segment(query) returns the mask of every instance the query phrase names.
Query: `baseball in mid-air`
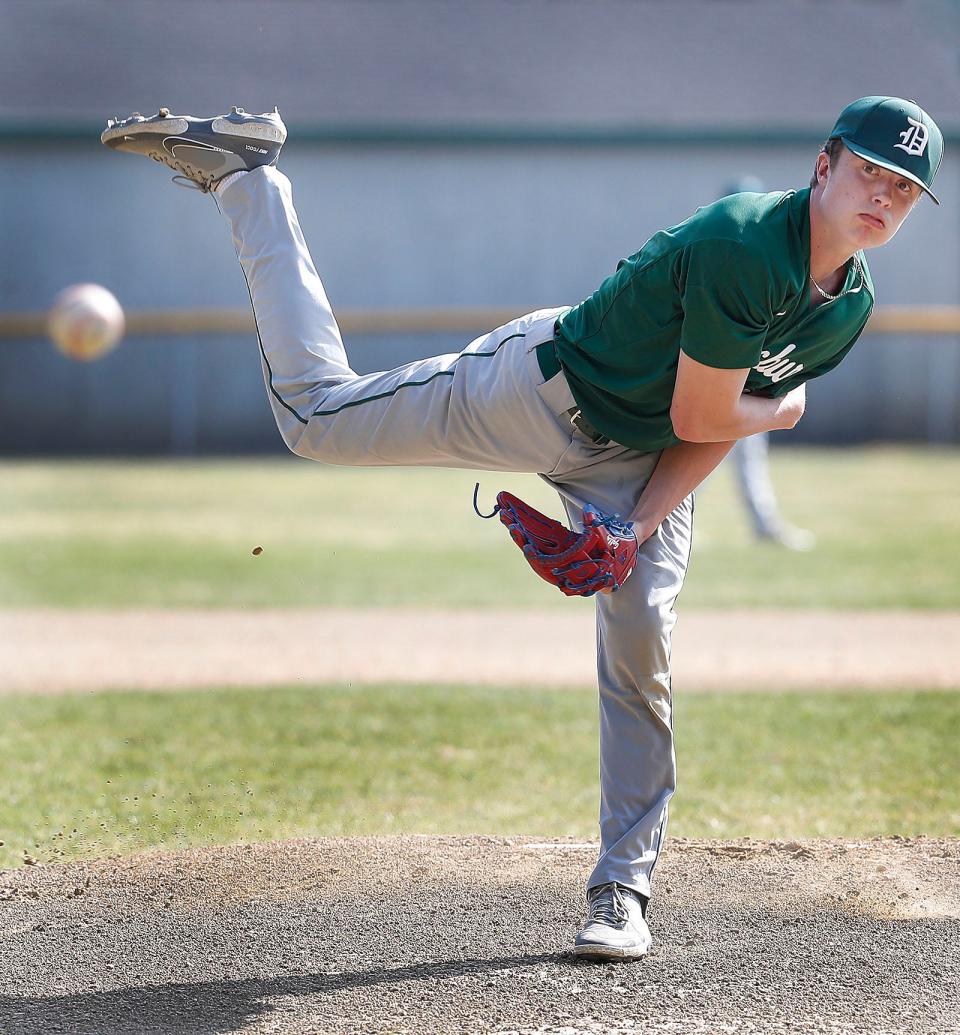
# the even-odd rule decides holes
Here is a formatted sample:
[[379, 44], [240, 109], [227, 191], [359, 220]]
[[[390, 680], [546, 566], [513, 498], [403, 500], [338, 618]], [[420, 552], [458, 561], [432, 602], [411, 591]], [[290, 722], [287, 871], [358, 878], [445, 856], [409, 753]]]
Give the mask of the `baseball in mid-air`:
[[90, 283], [68, 286], [56, 296], [48, 314], [47, 327], [50, 338], [64, 355], [74, 360], [87, 361], [98, 359], [115, 347], [123, 336], [125, 325], [124, 312], [115, 296], [103, 286]]

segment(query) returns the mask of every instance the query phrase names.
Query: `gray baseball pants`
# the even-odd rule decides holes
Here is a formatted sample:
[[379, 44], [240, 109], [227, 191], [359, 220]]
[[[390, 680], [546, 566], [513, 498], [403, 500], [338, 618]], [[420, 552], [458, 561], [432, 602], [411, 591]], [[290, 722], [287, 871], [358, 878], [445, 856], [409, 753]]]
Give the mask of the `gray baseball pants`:
[[[264, 380], [280, 432], [293, 453], [329, 464], [355, 466], [413, 465], [538, 473], [559, 491], [572, 526], [580, 520], [580, 508], [589, 501], [608, 513], [630, 514], [658, 460], [659, 453], [640, 453], [616, 444], [597, 446], [571, 425], [566, 411], [575, 404], [562, 372], [545, 381], [533, 350], [552, 336], [559, 309], [535, 311], [472, 341], [462, 352], [414, 362], [387, 372], [358, 376], [350, 369], [335, 319], [300, 228], [288, 178], [271, 166], [240, 176], [214, 197], [230, 225], [256, 318]], [[600, 855], [587, 887], [615, 880], [649, 897], [650, 879], [665, 835], [669, 801], [675, 786], [670, 670], [670, 648], [675, 602], [685, 575], [692, 540], [692, 496], [674, 510], [641, 549], [635, 572], [618, 593], [597, 596], [597, 650], [600, 703]]]

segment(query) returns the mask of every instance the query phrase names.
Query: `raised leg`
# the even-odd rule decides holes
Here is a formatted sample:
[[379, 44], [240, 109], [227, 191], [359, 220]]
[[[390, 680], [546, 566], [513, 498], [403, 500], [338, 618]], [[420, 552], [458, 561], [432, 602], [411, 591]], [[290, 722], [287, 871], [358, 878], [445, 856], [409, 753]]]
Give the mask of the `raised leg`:
[[522, 317], [473, 341], [461, 352], [419, 361], [385, 372], [359, 376], [349, 367], [339, 329], [299, 225], [288, 179], [273, 166], [240, 175], [216, 195], [220, 209], [229, 222], [255, 314], [265, 383], [278, 426], [289, 447], [300, 455], [334, 465], [421, 465], [538, 472], [551, 472], [570, 443], [571, 432], [540, 393], [544, 383], [533, 349], [553, 336], [554, 322], [562, 309], [543, 310]]

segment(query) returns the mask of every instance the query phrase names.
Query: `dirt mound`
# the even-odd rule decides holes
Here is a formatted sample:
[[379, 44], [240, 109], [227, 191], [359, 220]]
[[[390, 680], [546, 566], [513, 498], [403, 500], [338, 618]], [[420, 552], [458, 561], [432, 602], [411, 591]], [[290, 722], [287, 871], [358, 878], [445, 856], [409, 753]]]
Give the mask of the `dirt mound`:
[[526, 839], [406, 837], [387, 839], [332, 839], [243, 846], [0, 872], [0, 1031], [12, 1035], [42, 1032], [127, 1033], [488, 1032], [558, 1033], [593, 1032], [957, 1032], [960, 977], [960, 841], [927, 839], [780, 842], [672, 840], [660, 864], [650, 915], [656, 949], [641, 962], [617, 965], [578, 964], [568, 952], [582, 912], [583, 883], [595, 858], [596, 845]]

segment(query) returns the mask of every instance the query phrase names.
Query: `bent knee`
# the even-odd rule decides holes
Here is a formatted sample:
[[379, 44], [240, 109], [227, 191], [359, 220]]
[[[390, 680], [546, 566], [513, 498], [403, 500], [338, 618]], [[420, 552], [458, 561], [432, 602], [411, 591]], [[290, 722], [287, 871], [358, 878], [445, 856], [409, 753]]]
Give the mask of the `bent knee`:
[[283, 441], [288, 450], [298, 456], [307, 456], [309, 447], [306, 434], [307, 425], [299, 422], [291, 416], [276, 414], [276, 420], [277, 426]]
[[607, 614], [601, 619], [599, 661], [602, 682], [622, 693], [639, 695], [650, 708], [660, 716], [669, 714], [670, 690], [670, 642], [674, 619], [673, 613], [646, 603], [623, 614]]

